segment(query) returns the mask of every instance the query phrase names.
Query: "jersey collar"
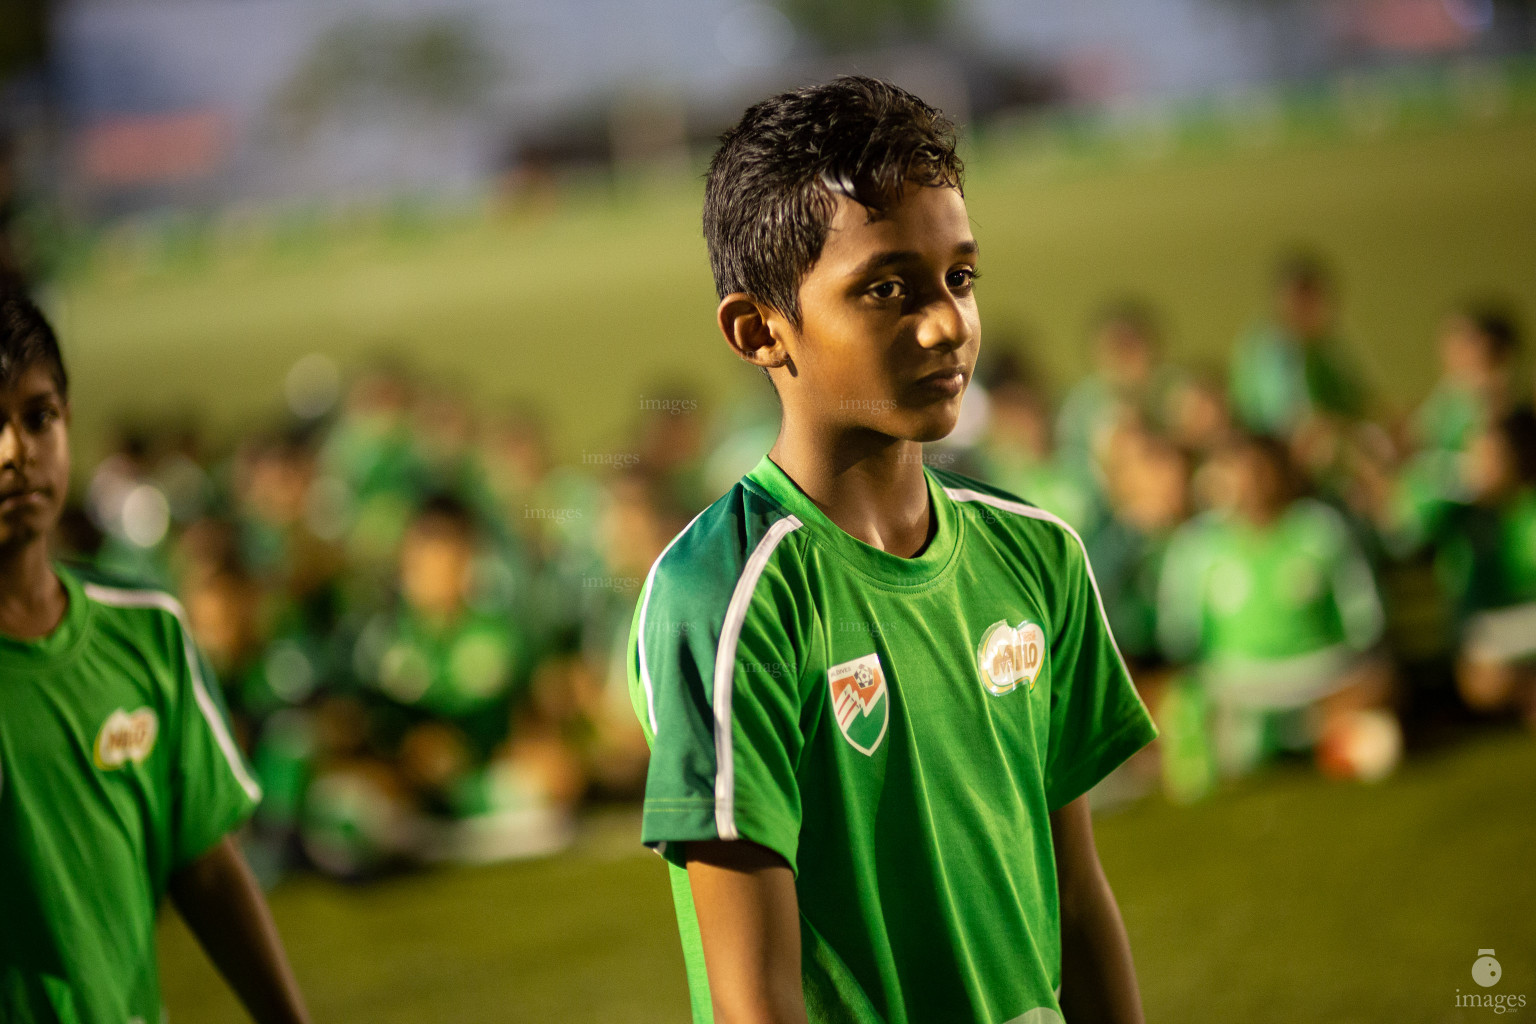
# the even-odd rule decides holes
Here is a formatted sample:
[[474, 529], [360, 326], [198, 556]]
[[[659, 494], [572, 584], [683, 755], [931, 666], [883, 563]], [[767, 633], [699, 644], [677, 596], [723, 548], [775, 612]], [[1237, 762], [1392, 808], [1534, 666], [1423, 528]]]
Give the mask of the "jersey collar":
[[765, 454], [758, 464], [748, 475], [748, 479], [800, 520], [821, 547], [835, 554], [861, 574], [875, 581], [898, 587], [922, 586], [931, 582], [948, 569], [959, 547], [962, 520], [942, 486], [925, 466], [924, 473], [929, 492], [930, 510], [937, 516], [938, 527], [929, 544], [914, 557], [900, 557], [860, 541], [833, 523], [776, 463]]

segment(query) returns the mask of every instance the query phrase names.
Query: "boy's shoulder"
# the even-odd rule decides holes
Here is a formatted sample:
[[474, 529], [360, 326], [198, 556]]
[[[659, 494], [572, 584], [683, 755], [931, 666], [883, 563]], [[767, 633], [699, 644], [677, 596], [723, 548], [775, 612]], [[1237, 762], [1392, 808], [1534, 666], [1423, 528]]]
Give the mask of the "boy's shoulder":
[[[669, 542], [654, 562], [643, 584], [637, 615], [653, 618], [659, 611], [672, 621], [720, 618], [735, 600], [750, 599], [752, 587], [772, 565], [779, 565], [796, 546], [785, 542], [804, 524], [792, 511], [748, 475], [741, 478], [727, 493], [703, 510]], [[643, 623], [649, 629], [654, 621]]]
[[149, 644], [174, 657], [181, 657], [189, 628], [185, 610], [179, 601], [163, 588], [145, 582], [77, 563], [64, 563], [59, 566], [60, 571], [73, 576], [82, 594], [91, 605], [92, 617], [98, 628], [105, 627], [114, 639]]
[[90, 601], [94, 604], [110, 608], [131, 609], [154, 609], [178, 618], [185, 616], [183, 606], [166, 588], [144, 580], [105, 570], [93, 566], [71, 562], [61, 564], [59, 568], [73, 575]]
[[1339, 509], [1327, 502], [1314, 497], [1304, 497], [1294, 501], [1286, 513], [1286, 519], [1295, 537], [1294, 542], [1331, 556], [1352, 546], [1353, 542], [1350, 526]]

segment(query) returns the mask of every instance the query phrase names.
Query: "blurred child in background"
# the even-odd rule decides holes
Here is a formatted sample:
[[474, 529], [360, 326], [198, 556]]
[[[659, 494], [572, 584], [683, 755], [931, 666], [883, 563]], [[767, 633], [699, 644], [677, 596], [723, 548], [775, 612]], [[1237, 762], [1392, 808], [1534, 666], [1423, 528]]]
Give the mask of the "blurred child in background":
[[1465, 461], [1469, 501], [1446, 519], [1440, 544], [1440, 565], [1459, 606], [1463, 624], [1457, 676], [1459, 691], [1469, 707], [1481, 712], [1516, 711], [1536, 730], [1536, 415], [1524, 408], [1487, 425], [1472, 438]]
[[353, 599], [366, 603], [376, 598], [388, 579], [391, 561], [412, 511], [427, 490], [429, 473], [412, 433], [411, 413], [416, 394], [409, 371], [392, 358], [379, 357], [370, 364], [349, 389], [343, 407], [320, 452], [320, 467], [325, 476], [340, 483], [346, 508], [345, 545], [351, 570]]
[[1366, 399], [1364, 383], [1337, 335], [1337, 285], [1330, 269], [1316, 256], [1298, 251], [1283, 258], [1277, 270], [1274, 317], [1241, 337], [1233, 348], [1229, 383], [1233, 407], [1242, 426], [1254, 432], [1286, 440], [1302, 467], [1314, 475], [1330, 461], [1336, 436], [1344, 426], [1364, 414]]
[[1467, 304], [1444, 319], [1439, 338], [1441, 375], [1430, 395], [1415, 411], [1408, 424], [1407, 455], [1396, 483], [1388, 524], [1398, 548], [1412, 548], [1426, 542], [1451, 504], [1465, 502], [1468, 497], [1463, 462], [1474, 439], [1484, 430], [1525, 403], [1516, 378], [1520, 339], [1515, 319], [1506, 310], [1491, 304]]
[[[1131, 666], [1140, 688], [1162, 667], [1164, 660], [1157, 643], [1157, 601], [1163, 558], [1171, 536], [1188, 517], [1190, 509], [1190, 460], [1186, 454], [1161, 434], [1135, 424], [1115, 432], [1114, 448], [1117, 454], [1109, 463], [1108, 490], [1113, 516], [1088, 546], [1117, 644]], [[1155, 701], [1148, 698], [1149, 707], [1155, 708]]]
[[988, 412], [985, 431], [976, 454], [979, 474], [1068, 522], [1083, 536], [1090, 536], [1102, 521], [1102, 508], [1088, 464], [1069, 460], [1053, 450], [1052, 425], [1049, 406], [1042, 391], [1018, 362], [1005, 359], [996, 363], [986, 386]]
[[1459, 453], [1466, 451], [1474, 436], [1487, 425], [1510, 413], [1527, 397], [1520, 393], [1516, 372], [1520, 346], [1519, 329], [1511, 313], [1494, 303], [1468, 303], [1449, 315], [1442, 325], [1438, 343], [1442, 373], [1430, 395], [1416, 410], [1410, 425], [1415, 446], [1423, 450]]
[[[1379, 777], [1394, 768], [1401, 749], [1400, 729], [1391, 710], [1391, 678], [1385, 662], [1373, 650], [1382, 633], [1382, 612], [1370, 569], [1338, 512], [1306, 496], [1281, 442], [1254, 434], [1233, 445], [1223, 457], [1229, 487], [1227, 507], [1203, 514], [1179, 529], [1167, 547], [1157, 612], [1159, 641], [1171, 661], [1189, 666], [1194, 693], [1208, 708], [1216, 772], [1237, 775], [1253, 767], [1271, 747], [1314, 747], [1320, 765], [1332, 774]], [[1188, 796], [1200, 791], [1199, 772], [1173, 783]]]
[[558, 847], [567, 839], [558, 809], [581, 792], [572, 760], [562, 749], [550, 749], [536, 732], [525, 740], [512, 725], [532, 667], [528, 641], [502, 608], [477, 602], [474, 569], [482, 538], [471, 511], [455, 498], [430, 498], [412, 518], [399, 548], [397, 604], [373, 617], [359, 635], [353, 659], [359, 687], [353, 699], [331, 701], [324, 710], [325, 767], [309, 789], [303, 837], [307, 854], [324, 869], [343, 875], [363, 873], [396, 859], [488, 860]]
[[1178, 382], [1178, 374], [1163, 362], [1161, 333], [1152, 306], [1140, 299], [1128, 296], [1109, 303], [1100, 314], [1093, 328], [1094, 370], [1066, 392], [1056, 423], [1057, 445], [1064, 462], [1097, 473], [1114, 429], [1129, 414], [1157, 428], [1166, 427], [1170, 412], [1169, 403]]
[[[1131, 671], [1137, 689], [1156, 722], [1161, 720], [1164, 695], [1173, 674], [1157, 643], [1158, 589], [1169, 539], [1189, 515], [1191, 459], [1169, 439], [1139, 423], [1127, 423], [1114, 433], [1106, 480], [1112, 515], [1088, 542], [1088, 551], [1115, 640]], [[1140, 792], [1154, 785], [1159, 771], [1161, 744], [1153, 744], [1137, 754], [1127, 766]]]

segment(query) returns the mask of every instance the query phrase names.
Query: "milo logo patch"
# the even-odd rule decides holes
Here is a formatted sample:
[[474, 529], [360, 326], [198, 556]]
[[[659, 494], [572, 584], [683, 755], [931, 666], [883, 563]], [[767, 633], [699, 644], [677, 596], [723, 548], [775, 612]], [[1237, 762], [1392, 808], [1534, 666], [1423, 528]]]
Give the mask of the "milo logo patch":
[[111, 713], [99, 731], [94, 748], [94, 760], [97, 767], [104, 770], [114, 770], [130, 762], [141, 765], [152, 751], [158, 736], [158, 717], [152, 709], [145, 707], [129, 713], [120, 708]]

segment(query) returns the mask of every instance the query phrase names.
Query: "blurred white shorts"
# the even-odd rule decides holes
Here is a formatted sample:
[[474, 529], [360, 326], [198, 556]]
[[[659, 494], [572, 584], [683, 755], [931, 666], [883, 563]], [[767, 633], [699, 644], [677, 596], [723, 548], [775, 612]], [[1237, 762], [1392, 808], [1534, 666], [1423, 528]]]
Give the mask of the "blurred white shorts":
[[1343, 688], [1350, 682], [1349, 674], [1364, 658], [1360, 651], [1340, 644], [1302, 655], [1277, 659], [1228, 658], [1208, 663], [1201, 669], [1201, 678], [1211, 699], [1219, 705], [1252, 710], [1288, 710], [1304, 707]]
[[1515, 662], [1536, 656], [1536, 602], [1481, 612], [1470, 617], [1466, 626], [1463, 650], [1470, 660], [1482, 662]]

